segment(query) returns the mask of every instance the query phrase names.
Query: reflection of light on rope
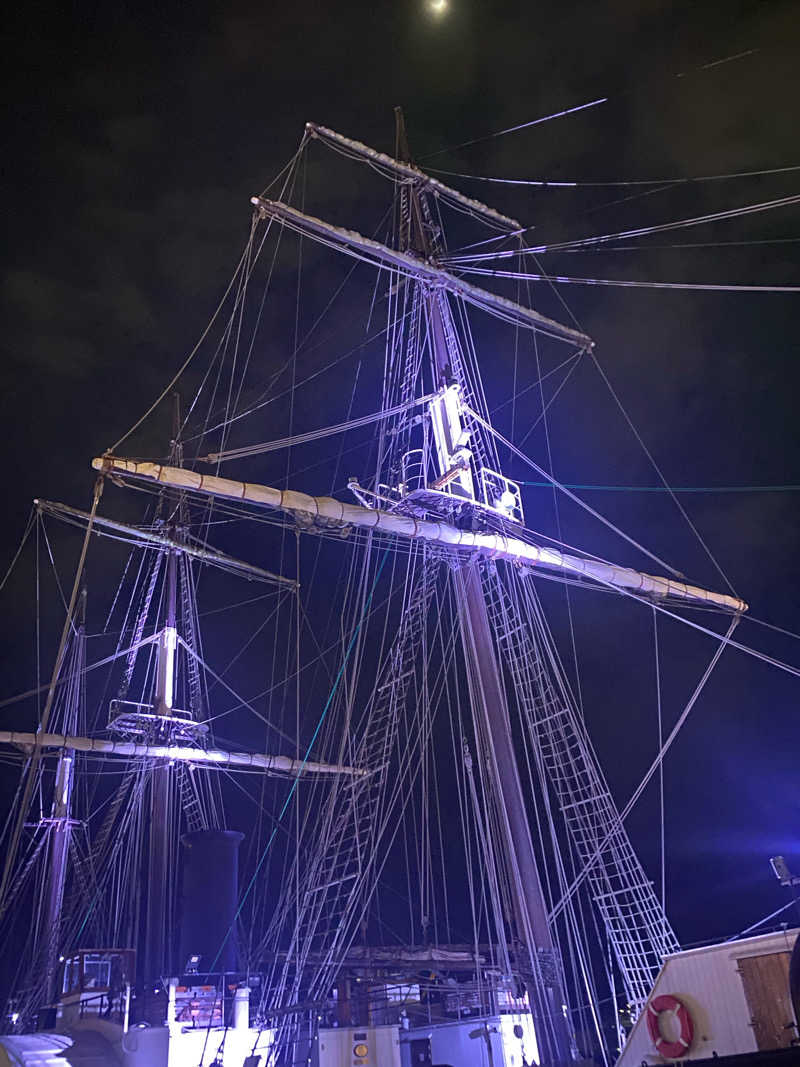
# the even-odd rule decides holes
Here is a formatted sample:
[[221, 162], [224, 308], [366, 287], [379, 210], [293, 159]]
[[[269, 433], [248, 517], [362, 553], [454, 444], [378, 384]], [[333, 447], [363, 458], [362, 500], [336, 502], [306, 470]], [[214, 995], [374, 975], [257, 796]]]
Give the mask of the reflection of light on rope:
[[428, 8], [435, 16], [442, 16], [447, 10], [449, 6], [449, 0], [428, 0]]

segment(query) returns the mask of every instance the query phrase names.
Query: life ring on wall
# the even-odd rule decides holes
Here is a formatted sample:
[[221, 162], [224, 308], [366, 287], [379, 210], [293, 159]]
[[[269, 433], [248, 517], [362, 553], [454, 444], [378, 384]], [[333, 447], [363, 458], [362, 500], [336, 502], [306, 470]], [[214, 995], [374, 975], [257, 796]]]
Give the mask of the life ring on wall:
[[[692, 1044], [694, 1033], [692, 1017], [686, 1005], [677, 997], [671, 994], [665, 994], [654, 998], [647, 1006], [647, 1027], [655, 1049], [663, 1058], [674, 1059], [682, 1057], [688, 1052]], [[680, 1033], [677, 1039], [673, 1041], [666, 1040], [661, 1032], [660, 1025], [660, 1015], [665, 1012], [672, 1012], [676, 1015], [680, 1028]]]

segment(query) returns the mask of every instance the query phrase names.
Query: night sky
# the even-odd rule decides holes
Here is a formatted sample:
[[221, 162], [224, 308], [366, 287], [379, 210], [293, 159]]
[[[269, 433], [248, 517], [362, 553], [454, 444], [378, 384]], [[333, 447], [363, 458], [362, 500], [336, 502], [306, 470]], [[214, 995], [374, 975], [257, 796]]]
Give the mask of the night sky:
[[[471, 175], [585, 181], [695, 177], [800, 165], [797, 58], [800, 17], [796, 3], [601, 2], [498, 4], [456, 0], [436, 19], [421, 0], [382, 4], [246, 4], [29, 4], [6, 17], [4, 61], [12, 77], [3, 163], [5, 215], [1, 414], [6, 451], [2, 560], [11, 560], [35, 496], [87, 507], [93, 481], [87, 465], [145, 410], [180, 364], [216, 306], [249, 230], [251, 194], [259, 192], [291, 156], [309, 119], [391, 152], [394, 105], [403, 105], [414, 155], [422, 164]], [[797, 431], [799, 296], [563, 286], [559, 292], [597, 344], [598, 358], [670, 485], [695, 487], [800, 485], [800, 436]], [[682, 941], [733, 934], [786, 902], [766, 862], [779, 851], [800, 868], [798, 680], [729, 650], [666, 763], [669, 910]], [[650, 251], [585, 252], [541, 257], [553, 274], [670, 282], [800, 285], [800, 220], [797, 206], [649, 238]], [[456, 187], [534, 225], [531, 241], [554, 241], [662, 223], [795, 194], [800, 171], [767, 176], [647, 187], [520, 188], [445, 177]], [[631, 606], [581, 591], [575, 604], [590, 727], [621, 806], [654, 752], [653, 672], [648, 613], [640, 610], [630, 634]], [[798, 492], [689, 493], [679, 499], [755, 617], [798, 632]], [[554, 469], [565, 483], [656, 486], [657, 478], [591, 365], [584, 364], [550, 410]], [[585, 491], [585, 499], [692, 578], [718, 589], [722, 581], [671, 502], [660, 495]], [[31, 610], [16, 580], [3, 592], [4, 695], [30, 685]], [[665, 721], [674, 721], [715, 648], [710, 640], [674, 638], [670, 647], [680, 669], [664, 678]], [[564, 509], [564, 539], [635, 566], [645, 561], [581, 514]], [[736, 637], [782, 660], [800, 664], [799, 642], [744, 621]], [[338, 167], [317, 199], [344, 222], [358, 195]], [[630, 823], [653, 877], [657, 858], [651, 794]], [[602, 106], [499, 138], [486, 135], [602, 96]], [[525, 499], [530, 526], [552, 525], [550, 495], [531, 488]], [[162, 411], [135, 447], [154, 455], [168, 416]], [[549, 314], [566, 317], [545, 286], [536, 286], [533, 299]], [[512, 391], [493, 366], [486, 387], [498, 404]], [[535, 434], [527, 446], [540, 463], [545, 442]], [[303, 430], [331, 421], [311, 411]], [[520, 407], [517, 430], [536, 412]]]

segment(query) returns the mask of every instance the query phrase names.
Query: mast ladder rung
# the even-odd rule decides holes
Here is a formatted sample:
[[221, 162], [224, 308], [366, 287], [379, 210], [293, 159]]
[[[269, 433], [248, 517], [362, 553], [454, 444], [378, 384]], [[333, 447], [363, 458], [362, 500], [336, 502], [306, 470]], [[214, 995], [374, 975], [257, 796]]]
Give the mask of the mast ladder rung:
[[396, 691], [398, 686], [404, 683], [406, 679], [413, 677], [415, 673], [413, 669], [398, 676], [392, 677], [385, 682], [378, 686], [376, 692], [381, 693], [389, 690]]
[[614, 900], [626, 894], [630, 895], [639, 890], [649, 893], [652, 889], [653, 882], [647, 881], [629, 885], [616, 890], [612, 890], [608, 892], [594, 895], [595, 900], [599, 902], [603, 900]]
[[342, 878], [331, 881], [321, 886], [315, 887], [307, 890], [306, 895], [309, 896], [325, 891], [329, 889], [353, 880], [358, 877], [358, 873], [353, 873]]
[[559, 718], [565, 718], [568, 714], [567, 709], [561, 708], [552, 712], [545, 716], [537, 718], [534, 723], [534, 727], [540, 727]]
[[611, 800], [610, 793], [604, 792], [599, 794], [593, 795], [580, 800], [568, 803], [563, 803], [559, 805], [562, 812], [563, 812], [583, 806], [597, 804], [606, 799]]

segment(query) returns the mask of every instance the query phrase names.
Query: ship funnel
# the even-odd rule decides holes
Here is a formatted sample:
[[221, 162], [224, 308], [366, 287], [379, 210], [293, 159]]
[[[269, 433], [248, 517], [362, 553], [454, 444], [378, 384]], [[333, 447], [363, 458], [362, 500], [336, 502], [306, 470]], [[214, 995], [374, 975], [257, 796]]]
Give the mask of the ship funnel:
[[238, 904], [238, 850], [244, 834], [234, 831], [212, 829], [186, 833], [181, 839], [183, 847], [183, 883], [180, 917], [180, 965], [185, 973], [234, 972], [238, 966], [236, 930], [232, 929]]

